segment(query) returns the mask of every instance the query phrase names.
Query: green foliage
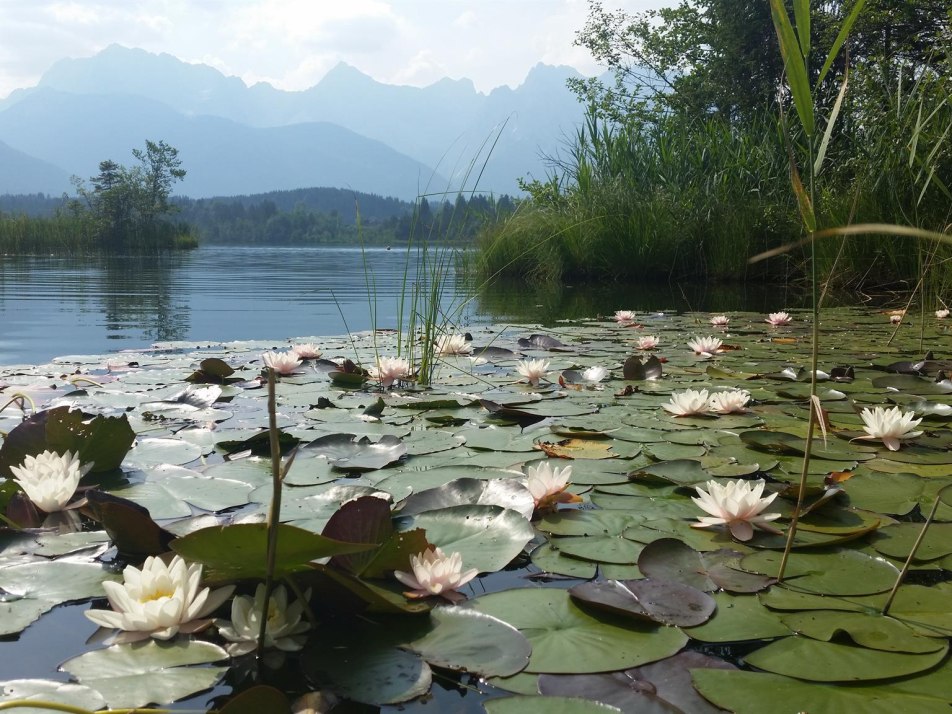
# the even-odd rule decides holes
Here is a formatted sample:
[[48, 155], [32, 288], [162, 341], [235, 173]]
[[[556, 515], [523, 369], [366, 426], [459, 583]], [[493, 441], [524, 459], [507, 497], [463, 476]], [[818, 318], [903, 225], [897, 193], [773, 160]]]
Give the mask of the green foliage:
[[[596, 80], [572, 83], [590, 111], [567, 159], [554, 163], [551, 177], [524, 185], [531, 197], [510, 219], [480, 235], [478, 265], [484, 275], [508, 275], [540, 280], [691, 277], [795, 279], [804, 275], [807, 254], [802, 250], [751, 267], [745, 261], [754, 254], [800, 240], [802, 227], [863, 223], [902, 224], [942, 232], [952, 219], [952, 192], [946, 182], [952, 174], [952, 106], [947, 99], [952, 79], [947, 10], [928, 0], [905, 3], [877, 0], [864, 10], [864, 2], [828, 3], [811, 11], [807, 3], [686, 0], [678, 6], [632, 15], [606, 12], [597, 1], [577, 40], [615, 73], [613, 87]], [[897, 282], [921, 275], [928, 265], [948, 266], [946, 248], [912, 250], [893, 238], [829, 240], [816, 247], [816, 269], [841, 281]], [[947, 284], [948, 269], [926, 271], [934, 292]]]

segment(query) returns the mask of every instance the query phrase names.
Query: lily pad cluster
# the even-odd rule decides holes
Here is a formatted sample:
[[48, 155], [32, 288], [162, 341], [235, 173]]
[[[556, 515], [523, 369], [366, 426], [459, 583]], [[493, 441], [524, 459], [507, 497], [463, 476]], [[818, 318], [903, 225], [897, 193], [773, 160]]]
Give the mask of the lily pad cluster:
[[[326, 695], [380, 707], [426, 696], [440, 671], [479, 678], [486, 711], [734, 711], [739, 712], [946, 711], [952, 703], [948, 649], [952, 628], [951, 545], [952, 493], [952, 382], [952, 339], [941, 319], [904, 320], [898, 332], [878, 313], [845, 310], [824, 312], [817, 391], [822, 425], [806, 444], [809, 413], [809, 326], [801, 314], [768, 323], [763, 315], [732, 313], [708, 340], [710, 315], [655, 315], [562, 324], [549, 334], [517, 327], [475, 329], [467, 350], [440, 350], [430, 387], [417, 387], [411, 377], [373, 380], [380, 356], [396, 353], [396, 336], [386, 333], [323, 340], [276, 384], [277, 443], [285, 470], [275, 573], [301, 603], [288, 626], [303, 646], [261, 663], [297, 673], [300, 690], [280, 692], [239, 686], [249, 656], [236, 656], [215, 625], [193, 635], [92, 648], [60, 666], [75, 683], [52, 682], [50, 674], [0, 683], [0, 700], [67, 697], [91, 709], [161, 705], [228, 681], [236, 689], [230, 705]], [[267, 573], [267, 518], [273, 491], [263, 355], [290, 345], [248, 342], [211, 345], [176, 343], [121, 357], [70, 356], [47, 365], [3, 371], [4, 392], [26, 394], [39, 406], [34, 414], [5, 409], [0, 457], [0, 629], [10, 639], [58, 604], [91, 602], [105, 608], [103, 581], [120, 580], [123, 566], [155, 556], [201, 565], [204, 587], [234, 587], [243, 599], [242, 624]], [[14, 483], [12, 468], [43, 452], [74, 453], [91, 466], [65, 513], [47, 515]], [[694, 499], [711, 483], [763, 484], [772, 511], [769, 531], [706, 523]], [[444, 597], [411, 597], [393, 572], [412, 573], [413, 559], [438, 548], [480, 574], [458, 588], [467, 600], [453, 605]], [[870, 433], [862, 412], [893, 406], [910, 430], [892, 442]], [[665, 410], [685, 390], [713, 395], [743, 392], [729, 410]], [[571, 468], [570, 483], [547, 501], [526, 482], [543, 464]], [[777, 575], [807, 453], [807, 492], [782, 582]], [[16, 639], [0, 643], [3, 656], [17, 647]], [[932, 512], [934, 521], [920, 541], [924, 520]]]

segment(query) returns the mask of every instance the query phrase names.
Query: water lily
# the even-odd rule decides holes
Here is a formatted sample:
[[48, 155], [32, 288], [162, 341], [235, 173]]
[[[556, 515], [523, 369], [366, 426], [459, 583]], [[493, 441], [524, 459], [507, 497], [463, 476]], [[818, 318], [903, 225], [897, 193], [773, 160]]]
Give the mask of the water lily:
[[22, 464], [10, 467], [15, 481], [37, 508], [48, 513], [61, 511], [69, 502], [75, 492], [82, 477], [93, 467], [94, 463], [81, 464], [78, 454], [67, 451], [63, 455], [47, 450], [35, 456], [28, 455]]
[[[268, 602], [265, 630], [264, 646], [290, 652], [301, 650], [305, 640], [300, 635], [309, 629], [309, 623], [301, 620], [304, 610], [304, 603], [299, 599], [288, 605], [287, 591], [283, 585], [279, 585], [274, 588]], [[264, 607], [265, 584], [261, 583], [257, 586], [254, 596], [246, 595], [237, 596], [232, 600], [231, 611], [231, 620], [216, 621], [219, 632], [229, 643], [225, 649], [234, 657], [256, 650], [260, 627], [260, 620]]]
[[410, 366], [408, 361], [403, 358], [379, 357], [376, 366], [370, 368], [370, 373], [372, 377], [379, 380], [382, 387], [386, 388], [391, 386], [396, 381], [407, 378], [410, 374]]
[[550, 363], [548, 360], [538, 359], [528, 359], [520, 361], [517, 365], [517, 370], [522, 376], [526, 378], [530, 385], [537, 386], [540, 380], [545, 377]]
[[305, 343], [301, 344], [292, 345], [291, 350], [299, 359], [304, 360], [317, 359], [321, 357], [322, 353], [318, 346], [312, 343]]
[[636, 323], [637, 320], [635, 311], [625, 310], [619, 310], [614, 313], [614, 320], [622, 326], [630, 326]]
[[401, 571], [394, 571], [394, 577], [412, 590], [404, 593], [406, 597], [414, 599], [438, 595], [452, 602], [458, 602], [466, 598], [456, 591], [475, 577], [479, 571], [475, 569], [462, 571], [462, 556], [458, 551], [447, 555], [438, 547], [434, 546], [416, 555], [409, 556], [412, 573]]
[[698, 529], [718, 525], [727, 525], [733, 537], [741, 541], [750, 540], [753, 536], [753, 526], [772, 533], [781, 532], [767, 524], [780, 517], [780, 513], [763, 514], [762, 511], [774, 501], [777, 493], [762, 497], [766, 481], [760, 480], [754, 483], [741, 479], [737, 479], [721, 484], [714, 480], [706, 482], [707, 492], [700, 486], [695, 486], [699, 496], [691, 498], [699, 507], [711, 516], [698, 517], [698, 523], [690, 524]]
[[782, 312], [769, 313], [766, 322], [774, 326], [781, 326], [789, 324], [792, 320], [792, 317], [786, 312]]
[[947, 318], [950, 314], [950, 309], [937, 309], [935, 312], [935, 317], [939, 319], [943, 319]]
[[595, 385], [602, 381], [608, 376], [609, 372], [607, 369], [601, 366], [593, 366], [586, 369], [581, 373], [582, 379], [590, 384]]
[[149, 638], [168, 640], [180, 632], [189, 634], [207, 627], [211, 620], [205, 618], [226, 601], [232, 594], [235, 586], [228, 586], [212, 591], [208, 588], [199, 589], [202, 567], [198, 564], [187, 565], [181, 557], [176, 554], [168, 565], [158, 557], [152, 556], [146, 558], [141, 570], [129, 564], [123, 571], [123, 583], [104, 581], [103, 586], [113, 610], [90, 609], [85, 612], [86, 617], [101, 627], [118, 629], [124, 631], [115, 638], [115, 642], [133, 642]]
[[292, 351], [272, 351], [263, 353], [261, 357], [266, 366], [273, 370], [276, 374], [283, 375], [289, 375], [293, 374], [295, 370], [301, 366], [302, 362], [300, 357]]
[[709, 357], [717, 353], [722, 351], [722, 340], [712, 336], [696, 337], [688, 342], [688, 346], [698, 355]]
[[889, 316], [890, 324], [897, 325], [901, 323], [904, 315], [898, 314], [892, 314]]
[[561, 469], [552, 467], [546, 460], [537, 465], [528, 467], [526, 471], [526, 485], [534, 500], [535, 510], [539, 512], [544, 512], [554, 509], [558, 503], [578, 503], [583, 499], [566, 491], [570, 481], [572, 470], [571, 464]]
[[881, 439], [884, 445], [891, 451], [899, 450], [901, 440], [912, 438], [921, 435], [923, 431], [912, 431], [923, 420], [914, 418], [915, 411], [902, 412], [896, 405], [890, 409], [879, 406], [872, 408], [863, 408], [860, 415], [865, 424], [864, 429], [868, 434], [858, 437], [860, 439]]
[[716, 316], [712, 316], [708, 322], [713, 326], [718, 327], [722, 327], [726, 328], [729, 323], [729, 318], [724, 315], [720, 315]]
[[635, 346], [640, 350], [653, 350], [659, 345], [659, 338], [655, 336], [646, 336], [639, 337]]
[[710, 410], [718, 414], [741, 413], [746, 411], [745, 407], [750, 398], [750, 393], [745, 390], [737, 389], [722, 391], [712, 393], [710, 397]]
[[687, 389], [672, 393], [669, 403], [662, 404], [662, 408], [676, 416], [709, 415], [711, 410], [710, 395], [707, 389], [698, 390]]
[[472, 353], [472, 347], [464, 335], [456, 334], [447, 334], [438, 336], [436, 343], [436, 352], [441, 355], [466, 355]]

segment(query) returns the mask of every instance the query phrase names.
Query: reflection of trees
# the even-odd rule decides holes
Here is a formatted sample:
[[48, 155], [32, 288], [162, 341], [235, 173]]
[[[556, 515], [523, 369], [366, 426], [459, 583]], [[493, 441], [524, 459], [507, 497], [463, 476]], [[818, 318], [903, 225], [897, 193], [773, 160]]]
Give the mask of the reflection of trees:
[[530, 287], [519, 281], [511, 282], [498, 280], [478, 291], [477, 311], [484, 314], [490, 322], [535, 322], [550, 324], [557, 320], [593, 318], [598, 315], [612, 315], [618, 308], [640, 311], [713, 311], [726, 312], [738, 310], [768, 312], [805, 305], [803, 292], [785, 286], [691, 283], [638, 283], [634, 284], [612, 283], [587, 284], [575, 286], [548, 283]]
[[107, 339], [127, 339], [130, 332], [139, 332], [143, 341], [165, 341], [185, 339], [189, 330], [189, 306], [187, 288], [175, 284], [176, 269], [188, 260], [188, 256], [176, 253], [159, 253], [145, 256], [103, 256], [101, 260], [101, 273], [102, 286], [100, 296]]

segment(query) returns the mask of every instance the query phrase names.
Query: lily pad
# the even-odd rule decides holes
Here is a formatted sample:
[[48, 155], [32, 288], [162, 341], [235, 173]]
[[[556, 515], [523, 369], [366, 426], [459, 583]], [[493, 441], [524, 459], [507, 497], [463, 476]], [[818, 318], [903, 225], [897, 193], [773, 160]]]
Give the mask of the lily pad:
[[[887, 591], [894, 585], [899, 573], [897, 568], [884, 560], [859, 551], [842, 549], [835, 549], [827, 551], [791, 553], [785, 575], [785, 582], [791, 587], [810, 592], [829, 595], [861, 595]], [[779, 552], [763, 551], [745, 556], [741, 562], [741, 567], [749, 571], [772, 575], [778, 574], [781, 556]]]
[[380, 469], [401, 459], [407, 452], [406, 447], [399, 438], [388, 435], [383, 436], [376, 442], [372, 442], [366, 437], [356, 438], [349, 434], [332, 434], [310, 442], [303, 448], [315, 454], [326, 457], [331, 465], [341, 470], [350, 471], [363, 471]]
[[207, 642], [182, 640], [163, 642], [150, 640], [133, 644], [116, 645], [105, 649], [92, 651], [66, 661], [60, 667], [82, 683], [97, 690], [103, 697], [110, 708], [129, 708], [142, 707], [150, 703], [163, 704], [172, 702], [213, 686], [227, 671], [227, 667], [192, 666], [205, 665], [227, 659], [228, 655], [221, 647]]
[[402, 531], [422, 528], [426, 533], [427, 540], [448, 553], [460, 552], [465, 568], [475, 567], [481, 572], [494, 572], [506, 566], [534, 536], [534, 531], [528, 521], [518, 512], [495, 505], [465, 505], [439, 509], [397, 519], [397, 528]]
[[[30, 701], [47, 702], [86, 709], [92, 711], [105, 708], [106, 703], [101, 694], [94, 689], [78, 684], [38, 679], [20, 679], [0, 682], [0, 703], [8, 703], [14, 701]], [[48, 714], [50, 709], [42, 706], [36, 707], [21, 706], [14, 709], [19, 714]]]
[[565, 591], [546, 588], [509, 590], [483, 596], [465, 606], [497, 617], [519, 629], [530, 641], [532, 652], [526, 672], [583, 673], [609, 671], [628, 668], [665, 658], [677, 652], [687, 642], [687, 637], [676, 628], [642, 625], [632, 620], [605, 613], [596, 616], [577, 607]]
[[580, 584], [569, 589], [570, 595], [575, 599], [608, 611], [664, 624], [685, 627], [695, 626], [703, 623], [714, 613], [715, 601], [701, 590], [670, 580], [644, 578], [631, 580], [607, 580]]
[[672, 579], [706, 592], [722, 589], [737, 593], [752, 593], [765, 589], [776, 580], [772, 577], [743, 571], [739, 566], [743, 553], [730, 549], [721, 549], [711, 552], [698, 552], [678, 539], [662, 538], [645, 545], [638, 560], [639, 569], [649, 577]]

